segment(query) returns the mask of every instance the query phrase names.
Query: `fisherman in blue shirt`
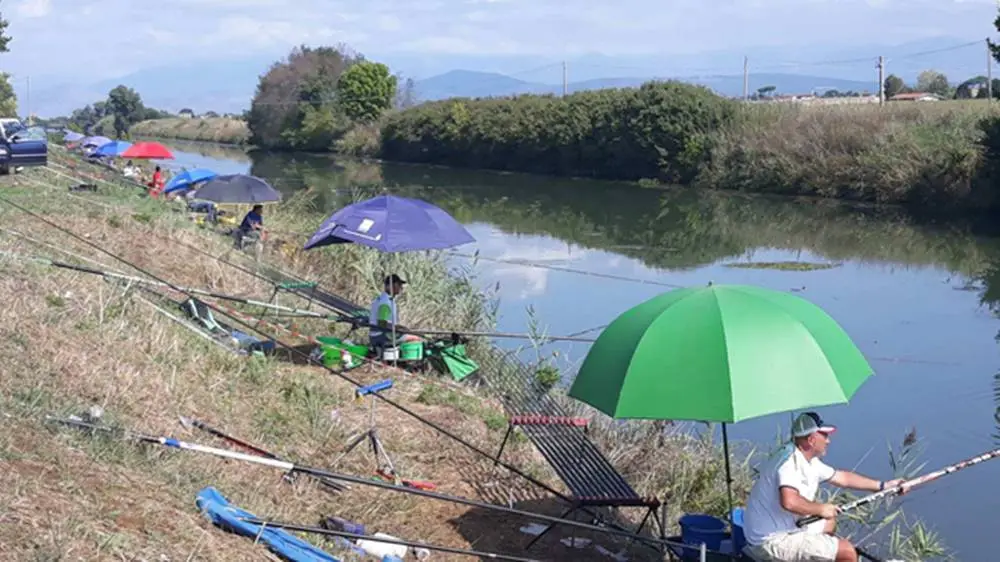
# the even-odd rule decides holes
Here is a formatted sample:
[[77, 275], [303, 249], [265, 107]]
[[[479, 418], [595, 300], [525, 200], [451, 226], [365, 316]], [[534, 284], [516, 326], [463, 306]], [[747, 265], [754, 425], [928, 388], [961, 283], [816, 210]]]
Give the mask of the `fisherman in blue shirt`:
[[263, 230], [263, 221], [262, 217], [263, 205], [259, 204], [253, 206], [252, 210], [246, 214], [236, 233], [236, 239], [237, 247], [243, 248], [247, 242], [254, 243], [262, 238]]
[[255, 230], [262, 230], [263, 226], [262, 221], [262, 217], [263, 205], [258, 204], [253, 206], [252, 210], [246, 214], [240, 226], [245, 236]]

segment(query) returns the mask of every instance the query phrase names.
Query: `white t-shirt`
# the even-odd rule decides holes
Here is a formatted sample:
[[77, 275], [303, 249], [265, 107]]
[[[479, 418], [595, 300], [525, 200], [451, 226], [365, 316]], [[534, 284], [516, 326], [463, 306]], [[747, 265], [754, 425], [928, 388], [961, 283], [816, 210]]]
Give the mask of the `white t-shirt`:
[[749, 545], [758, 545], [774, 534], [802, 531], [795, 523], [799, 516], [781, 507], [779, 487], [788, 486], [797, 489], [800, 495], [807, 500], [814, 501], [820, 483], [830, 480], [836, 473], [835, 469], [827, 465], [817, 458], [808, 461], [800, 450], [794, 445], [790, 444], [761, 467], [759, 477], [752, 489], [744, 515], [744, 533]]
[[[398, 313], [395, 300], [390, 297], [387, 292], [383, 292], [371, 303], [369, 322], [370, 325], [378, 325], [379, 317], [379, 309], [383, 306], [389, 306], [390, 318], [387, 319], [390, 325], [390, 330], [392, 325], [398, 324]], [[383, 332], [380, 328], [369, 328], [370, 337], [382, 336]]]

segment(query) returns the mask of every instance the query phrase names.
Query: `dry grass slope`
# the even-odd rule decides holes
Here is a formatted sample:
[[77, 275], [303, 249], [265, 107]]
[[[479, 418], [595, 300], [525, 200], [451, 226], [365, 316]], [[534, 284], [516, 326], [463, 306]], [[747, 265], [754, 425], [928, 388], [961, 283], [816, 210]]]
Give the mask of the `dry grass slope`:
[[[214, 529], [198, 513], [193, 503], [197, 490], [212, 484], [238, 505], [263, 516], [314, 524], [323, 516], [334, 515], [367, 523], [370, 529], [444, 545], [516, 553], [527, 538], [517, 530], [526, 520], [355, 485], [350, 491], [332, 497], [306, 478], [289, 485], [274, 470], [185, 453], [126, 445], [41, 425], [45, 413], [77, 414], [96, 404], [104, 409], [107, 418], [146, 433], [169, 435], [218, 446], [227, 445], [178, 424], [178, 416], [191, 416], [285, 456], [314, 466], [329, 467], [348, 437], [367, 427], [368, 408], [353, 400], [353, 386], [319, 368], [286, 361], [234, 356], [159, 314], [152, 306], [175, 294], [152, 294], [98, 278], [11, 258], [10, 253], [73, 261], [65, 252], [94, 259], [108, 269], [134, 274], [112, 259], [1, 203], [0, 251], [5, 252], [0, 289], [6, 305], [0, 309], [0, 397], [0, 466], [4, 466], [0, 499], [0, 554], [9, 559], [247, 560], [267, 558], [262, 548]], [[227, 251], [228, 242], [191, 226], [184, 214], [171, 212], [163, 203], [141, 200], [105, 187], [86, 204], [66, 194], [66, 178], [34, 169], [0, 190], [1, 195], [46, 216], [108, 250], [175, 283], [243, 295], [267, 295], [267, 285], [183, 246], [196, 245], [218, 255]], [[443, 492], [557, 515], [563, 507], [535, 488], [402, 413], [383, 405], [378, 408], [378, 422], [385, 445], [402, 476], [435, 482]], [[649, 458], [649, 427], [625, 440], [612, 431], [598, 432], [610, 455], [642, 492], [662, 493], [665, 484], [673, 488], [670, 520], [705, 498], [715, 505], [723, 496], [718, 464], [704, 461], [718, 449], [676, 436], [660, 446], [658, 459]], [[396, 381], [390, 397], [486, 450], [495, 451], [506, 428], [499, 405], [475, 390], [441, 380], [366, 367], [352, 374], [366, 383], [390, 377]], [[330, 262], [273, 252], [266, 259], [304, 275], [357, 284], [348, 294], [371, 292], [360, 282], [363, 272], [333, 277]], [[572, 551], [557, 541], [566, 535], [587, 536], [616, 551], [620, 541], [562, 528], [535, 547], [534, 555], [552, 559], [603, 560], [596, 551]], [[504, 458], [560, 490], [565, 489], [531, 446], [518, 439]], [[348, 474], [371, 475], [376, 466], [370, 454], [360, 447], [335, 468]], [[428, 321], [463, 306], [443, 292], [429, 296], [433, 307], [411, 309]], [[437, 265], [413, 271], [433, 288]], [[70, 172], [69, 161], [56, 157], [53, 169]], [[84, 166], [72, 173], [94, 175], [100, 170]], [[435, 560], [462, 559], [437, 553]], [[11, 233], [24, 233], [47, 247]]]

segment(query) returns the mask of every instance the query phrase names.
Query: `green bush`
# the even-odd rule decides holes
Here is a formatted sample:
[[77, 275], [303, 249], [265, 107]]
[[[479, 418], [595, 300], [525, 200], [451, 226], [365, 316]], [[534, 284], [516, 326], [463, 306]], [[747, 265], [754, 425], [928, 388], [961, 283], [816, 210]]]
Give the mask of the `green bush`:
[[699, 86], [672, 81], [647, 83], [638, 88], [585, 91], [562, 98], [549, 95], [519, 96], [507, 99], [455, 99], [425, 104], [389, 115], [382, 129], [382, 158], [467, 167], [628, 180], [651, 178], [670, 183], [685, 183], [692, 180], [709, 157], [714, 132], [734, 118], [737, 105]]

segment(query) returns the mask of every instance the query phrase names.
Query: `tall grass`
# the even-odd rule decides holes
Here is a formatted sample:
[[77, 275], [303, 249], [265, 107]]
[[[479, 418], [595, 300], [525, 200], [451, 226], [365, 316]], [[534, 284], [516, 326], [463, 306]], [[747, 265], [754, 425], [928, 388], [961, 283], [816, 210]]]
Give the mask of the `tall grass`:
[[142, 121], [133, 125], [130, 132], [133, 136], [144, 137], [154, 137], [242, 145], [248, 143], [249, 133], [245, 120], [227, 117], [217, 117], [215, 118], [167, 118]]
[[985, 101], [954, 102], [890, 103], [883, 107], [872, 105], [818, 106], [778, 104], [756, 104], [744, 106], [734, 124], [717, 132], [710, 164], [703, 169], [696, 183], [701, 186], [748, 191], [811, 195], [857, 200], [905, 204], [924, 208], [940, 205], [973, 207], [986, 205], [975, 183], [982, 159], [980, 120], [998, 111]]

